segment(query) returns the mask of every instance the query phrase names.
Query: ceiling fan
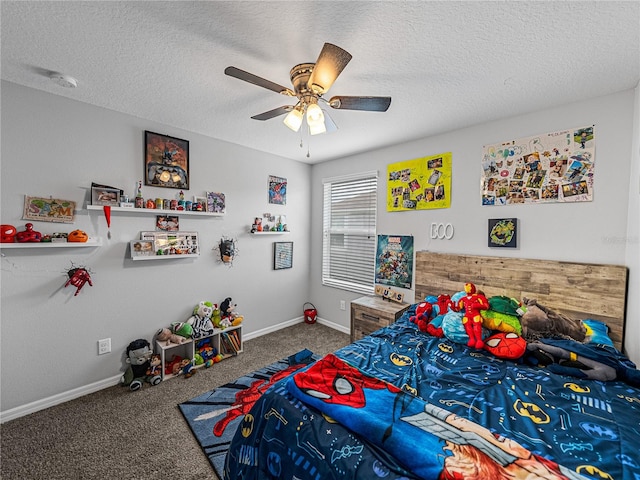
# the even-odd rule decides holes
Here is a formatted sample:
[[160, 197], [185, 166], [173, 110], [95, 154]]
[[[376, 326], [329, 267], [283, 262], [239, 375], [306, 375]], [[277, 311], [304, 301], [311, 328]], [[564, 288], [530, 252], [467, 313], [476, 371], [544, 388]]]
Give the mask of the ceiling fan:
[[290, 97], [297, 97], [298, 101], [295, 105], [287, 105], [276, 108], [251, 117], [252, 119], [264, 121], [282, 115], [287, 114], [284, 120], [285, 125], [294, 131], [298, 132], [305, 118], [311, 135], [338, 130], [336, 125], [320, 106], [319, 101], [335, 109], [385, 112], [389, 108], [392, 97], [351, 96], [334, 96], [327, 100], [323, 97], [352, 58], [351, 54], [339, 47], [330, 43], [325, 43], [315, 63], [304, 63], [294, 66], [290, 72], [290, 78], [294, 89], [285, 87], [230, 65], [225, 70], [225, 74]]

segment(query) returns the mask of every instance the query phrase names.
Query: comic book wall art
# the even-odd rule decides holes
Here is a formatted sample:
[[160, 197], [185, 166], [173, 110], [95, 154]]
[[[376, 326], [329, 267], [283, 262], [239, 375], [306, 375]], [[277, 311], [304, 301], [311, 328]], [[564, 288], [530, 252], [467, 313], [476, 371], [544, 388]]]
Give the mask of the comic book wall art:
[[383, 285], [393, 286], [410, 289], [412, 284], [413, 272], [413, 236], [389, 235], [377, 235], [377, 247], [375, 273], [375, 283]]
[[595, 156], [595, 131], [593, 126], [574, 128], [483, 146], [481, 188], [483, 205], [505, 205], [562, 202], [572, 202], [593, 201], [593, 191]]

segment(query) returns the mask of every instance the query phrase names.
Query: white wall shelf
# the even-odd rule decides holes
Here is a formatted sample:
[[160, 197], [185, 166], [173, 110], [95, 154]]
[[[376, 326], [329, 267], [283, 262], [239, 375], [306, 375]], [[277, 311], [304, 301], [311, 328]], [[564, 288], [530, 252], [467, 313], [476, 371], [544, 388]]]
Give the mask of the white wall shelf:
[[[205, 212], [195, 211], [175, 210], [157, 209], [135, 208], [119, 207], [111, 206], [111, 213], [117, 212], [118, 213], [122, 212], [131, 214], [154, 215], [183, 215], [207, 217], [221, 217], [225, 215], [224, 213]], [[87, 205], [87, 210], [92, 211], [98, 211], [103, 212], [103, 206], [97, 205]]]
[[60, 248], [75, 248], [98, 247], [102, 245], [102, 240], [99, 238], [89, 238], [87, 242], [36, 242], [14, 243], [0, 243], [0, 249], [25, 249]]
[[200, 256], [199, 254], [179, 254], [159, 255], [156, 254], [152, 255], [147, 255], [149, 256], [144, 255], [134, 256], [130, 258], [135, 261], [163, 260], [177, 259], [196, 258]]
[[251, 234], [256, 235], [285, 235], [291, 233], [288, 231], [264, 231], [260, 232], [256, 231], [257, 232], [250, 232]]

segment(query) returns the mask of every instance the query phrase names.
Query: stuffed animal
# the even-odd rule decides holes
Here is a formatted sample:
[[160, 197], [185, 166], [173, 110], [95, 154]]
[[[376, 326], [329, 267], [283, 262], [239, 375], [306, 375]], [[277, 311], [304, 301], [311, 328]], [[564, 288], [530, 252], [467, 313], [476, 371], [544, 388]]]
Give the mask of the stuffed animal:
[[152, 377], [161, 375], [161, 356], [158, 354], [152, 354], [149, 363], [149, 367], [147, 368], [146, 375]]
[[238, 304], [232, 303], [232, 297], [228, 297], [220, 304], [221, 318], [221, 323], [224, 328], [228, 326], [236, 326], [242, 323], [243, 317], [236, 312], [234, 310], [237, 305]]
[[192, 327], [193, 333], [193, 338], [199, 338], [209, 336], [214, 333], [214, 326], [211, 319], [214, 310], [217, 309], [217, 306], [207, 301], [201, 301], [194, 309], [193, 315], [185, 322]]
[[182, 336], [175, 334], [168, 328], [162, 328], [158, 330], [155, 336], [156, 340], [163, 342], [166, 347], [172, 344], [178, 344], [187, 343], [188, 339]]
[[418, 304], [415, 310], [415, 315], [410, 316], [409, 320], [414, 323], [416, 323], [420, 331], [427, 332], [427, 327], [429, 323], [432, 311], [432, 307], [431, 303], [425, 301]]
[[464, 309], [464, 313], [462, 319], [463, 324], [466, 332], [469, 337], [468, 346], [478, 349], [482, 349], [484, 345], [482, 334], [482, 321], [481, 310], [487, 310], [489, 307], [488, 299], [483, 294], [476, 291], [476, 286], [472, 283], [466, 283], [464, 287], [466, 295], [458, 301], [458, 309]]
[[147, 374], [147, 372], [152, 370], [151, 365], [151, 361], [152, 353], [149, 342], [145, 339], [138, 339], [131, 342], [126, 349], [126, 362], [128, 366], [121, 379], [121, 385], [129, 387], [130, 391], [137, 391], [142, 387], [144, 382], [149, 383], [154, 386], [161, 382], [162, 378], [159, 371], [154, 370], [154, 374]]
[[188, 339], [193, 336], [193, 330], [192, 326], [185, 322], [175, 322], [171, 324], [171, 331], [175, 334], [182, 336]]
[[532, 342], [544, 337], [551, 338], [569, 338], [581, 342], [585, 341], [586, 335], [586, 329], [580, 320], [573, 319], [563, 314], [556, 312], [550, 308], [541, 305], [534, 299], [523, 298], [523, 303], [526, 308], [526, 312], [521, 316], [522, 335], [528, 342]]
[[523, 356], [527, 349], [527, 342], [519, 335], [512, 332], [499, 332], [489, 337], [485, 341], [484, 349], [491, 353], [496, 357], [511, 360], [516, 360]]

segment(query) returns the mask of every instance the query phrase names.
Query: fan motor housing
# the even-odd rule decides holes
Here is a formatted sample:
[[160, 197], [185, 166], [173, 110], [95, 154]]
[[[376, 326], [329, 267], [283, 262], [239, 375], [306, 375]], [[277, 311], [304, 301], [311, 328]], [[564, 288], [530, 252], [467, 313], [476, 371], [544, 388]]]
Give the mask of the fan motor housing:
[[290, 72], [290, 77], [295, 93], [299, 96], [311, 92], [307, 85], [312, 72], [315, 65], [314, 63], [302, 63], [304, 64], [299, 64], [293, 67]]

